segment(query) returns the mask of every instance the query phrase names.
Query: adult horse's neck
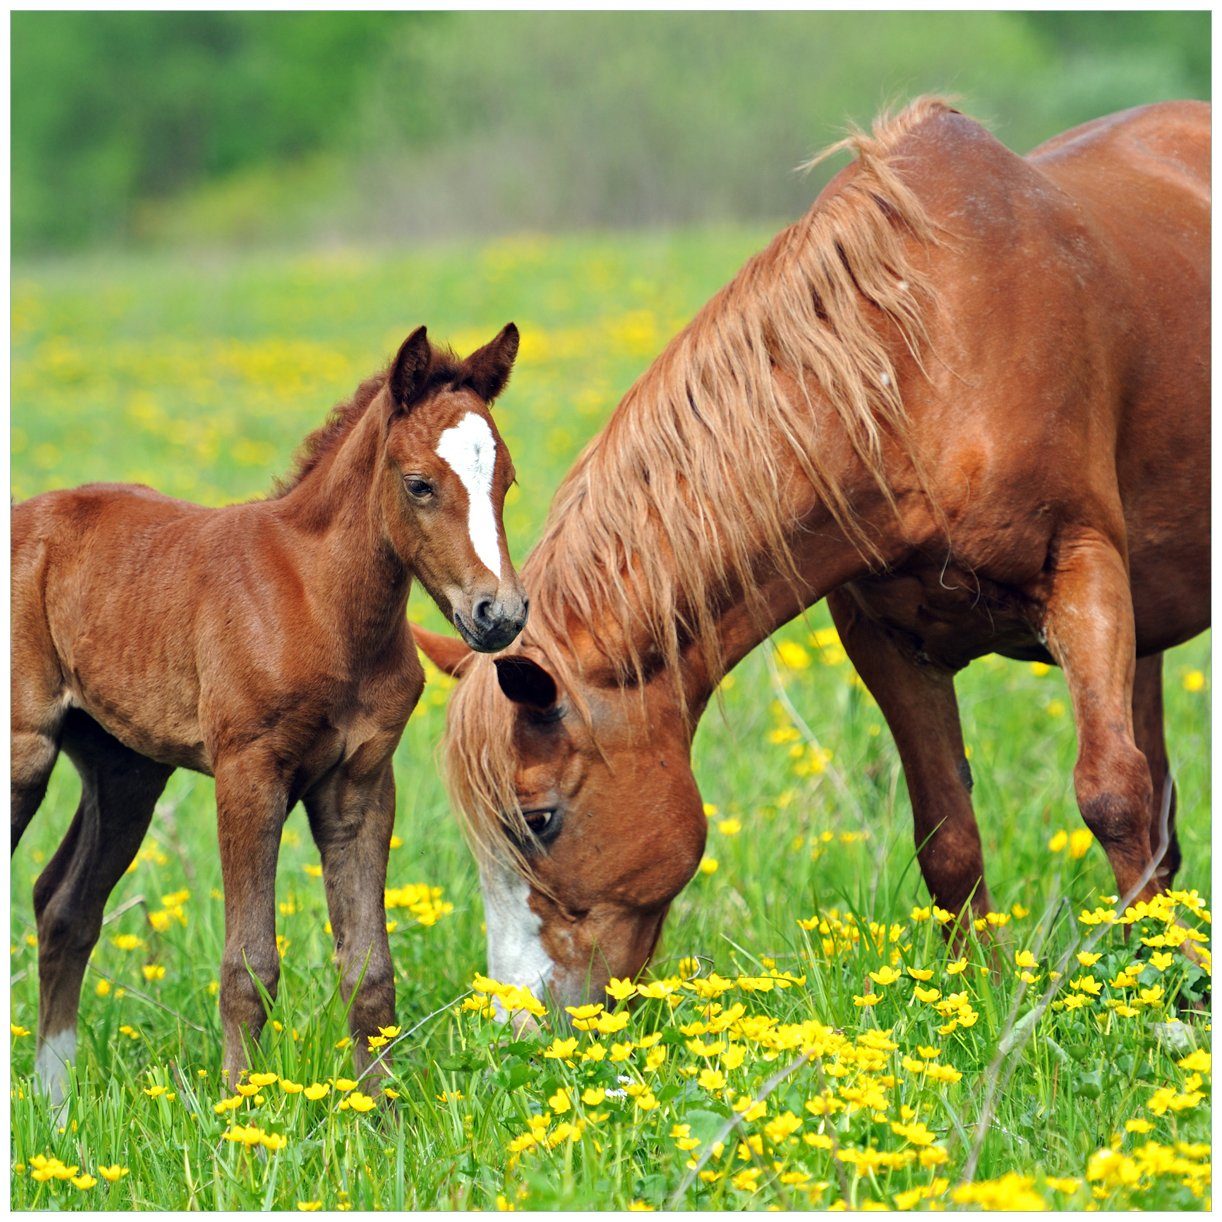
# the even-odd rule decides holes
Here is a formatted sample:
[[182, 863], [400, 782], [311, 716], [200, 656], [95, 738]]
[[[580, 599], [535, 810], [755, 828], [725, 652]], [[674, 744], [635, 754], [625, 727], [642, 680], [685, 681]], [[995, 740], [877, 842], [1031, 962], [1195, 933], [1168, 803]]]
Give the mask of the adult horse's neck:
[[805, 218], [784, 231], [695, 317], [627, 394], [603, 432], [587, 448], [556, 495], [543, 538], [523, 570], [535, 608], [527, 636], [592, 682], [643, 683], [665, 673], [697, 703], [708, 695], [688, 671], [701, 670], [710, 685], [769, 632], [837, 586], [905, 554], [915, 521], [928, 524], [926, 483], [899, 388], [919, 383], [931, 289], [913, 252], [936, 240], [920, 202], [900, 176], [891, 155], [919, 114], [880, 136], [855, 142], [861, 158], [832, 182]]
[[393, 633], [402, 632], [412, 573], [390, 547], [383, 524], [382, 499], [384, 433], [380, 395], [374, 397], [358, 419], [286, 494], [268, 503], [296, 536], [302, 570], [309, 566], [310, 596], [343, 626], [343, 635], [357, 652], [376, 651]]

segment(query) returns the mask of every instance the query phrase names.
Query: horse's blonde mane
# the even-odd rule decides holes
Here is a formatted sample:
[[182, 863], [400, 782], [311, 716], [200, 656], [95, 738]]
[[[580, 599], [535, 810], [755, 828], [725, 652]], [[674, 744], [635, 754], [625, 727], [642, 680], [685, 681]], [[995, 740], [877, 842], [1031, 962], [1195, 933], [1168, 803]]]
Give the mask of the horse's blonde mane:
[[[885, 498], [895, 506], [884, 463], [884, 438], [899, 442], [916, 464], [891, 352], [895, 334], [919, 362], [932, 289], [909, 256], [909, 244], [935, 241], [934, 227], [898, 170], [897, 144], [925, 119], [950, 109], [940, 98], [920, 98], [896, 116], [879, 118], [870, 133], [855, 131], [814, 158], [812, 165], [845, 148], [858, 156], [851, 173], [799, 221], [782, 232], [700, 311], [626, 394], [606, 427], [587, 446], [553, 499], [543, 535], [522, 570], [533, 603], [528, 638], [573, 694], [573, 634], [598, 629], [596, 642], [620, 682], [631, 683], [660, 668], [679, 676], [679, 652], [695, 644], [713, 680], [721, 673], [716, 614], [730, 590], [750, 599], [760, 555], [797, 577], [789, 541], [795, 524], [782, 514], [782, 479], [794, 463], [840, 527], [869, 560], [878, 558], [875, 547], [823, 458], [819, 435], [830, 413]], [[452, 799], [478, 852], [506, 843], [503, 835], [488, 836], [498, 819], [516, 819], [509, 718], [498, 714], [499, 692], [490, 666], [476, 661], [451, 703], [446, 766]], [[823, 413], [814, 410], [812, 390], [818, 393]]]

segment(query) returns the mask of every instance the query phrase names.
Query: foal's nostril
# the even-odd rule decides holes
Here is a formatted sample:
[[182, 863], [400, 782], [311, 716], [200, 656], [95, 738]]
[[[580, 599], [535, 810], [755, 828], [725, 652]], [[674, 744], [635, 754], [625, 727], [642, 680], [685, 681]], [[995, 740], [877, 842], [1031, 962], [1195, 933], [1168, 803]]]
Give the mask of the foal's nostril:
[[477, 628], [485, 632], [492, 627], [495, 621], [493, 613], [494, 599], [490, 597], [484, 597], [476, 600], [472, 607], [472, 619]]

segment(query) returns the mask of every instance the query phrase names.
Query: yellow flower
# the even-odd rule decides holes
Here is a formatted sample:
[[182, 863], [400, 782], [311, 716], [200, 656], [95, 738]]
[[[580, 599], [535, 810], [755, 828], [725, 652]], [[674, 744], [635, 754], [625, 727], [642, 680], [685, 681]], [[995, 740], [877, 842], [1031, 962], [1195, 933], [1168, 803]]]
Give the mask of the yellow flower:
[[147, 964], [142, 967], [142, 973], [146, 982], [152, 982], [164, 979], [166, 972], [164, 965], [156, 964]]
[[721, 1071], [710, 1067], [700, 1070], [697, 1080], [699, 1086], [708, 1091], [718, 1091], [724, 1088], [726, 1084], [726, 1077]]
[[78, 1176], [71, 1177], [71, 1183], [80, 1190], [84, 1191], [92, 1188], [98, 1183], [97, 1179], [88, 1173], [85, 1173]]
[[312, 1212], [320, 1210], [322, 1203], [320, 1200], [310, 1201], [299, 1201], [296, 1204], [296, 1210], [303, 1212]]
[[933, 977], [933, 969], [920, 969], [907, 966], [906, 970], [911, 977], [920, 982], [927, 982]]
[[1085, 856], [1094, 840], [1094, 836], [1088, 829], [1080, 828], [1072, 832], [1069, 837], [1069, 854], [1072, 859], [1080, 859]]
[[243, 1100], [243, 1096], [239, 1094], [221, 1101], [214, 1105], [213, 1109], [216, 1114], [223, 1114], [230, 1111], [233, 1111], [240, 1107]]
[[328, 1084], [321, 1084], [316, 1082], [304, 1088], [304, 1094], [306, 1098], [311, 1101], [316, 1101], [321, 1099], [329, 1093], [330, 1087]]
[[605, 990], [615, 1001], [622, 1001], [634, 995], [636, 987], [632, 981], [613, 977], [605, 986]]
[[273, 1084], [277, 1081], [278, 1075], [275, 1073], [263, 1072], [265, 1073], [253, 1073], [249, 1075], [249, 1082], [254, 1086], [259, 1088]]
[[792, 670], [799, 670], [806, 669], [810, 664], [810, 656], [802, 646], [790, 641], [782, 641], [776, 647], [775, 656], [778, 663], [782, 666]]
[[577, 1006], [565, 1006], [566, 1011], [572, 1018], [580, 1020], [588, 1020], [594, 1018], [604, 1010], [602, 1003], [594, 1003]]
[[1035, 968], [1039, 963], [1033, 953], [1029, 950], [1024, 949], [1016, 952], [1014, 957], [1016, 965], [1021, 968]]
[[11, 1033], [14, 1038], [21, 1038], [30, 1035], [30, 1030], [21, 1025], [10, 1023]]
[[285, 1093], [292, 1094], [301, 1093], [303, 1090], [303, 1085], [288, 1079], [280, 1078], [280, 1087]]
[[699, 868], [700, 872], [706, 875], [711, 875], [716, 872], [719, 867], [719, 863], [716, 859], [706, 856], [700, 861]]
[[102, 1178], [111, 1183], [114, 1183], [129, 1173], [129, 1169], [116, 1164], [108, 1166], [99, 1166], [98, 1173]]
[[358, 1081], [345, 1078], [337, 1078], [333, 1080], [336, 1089], [342, 1092], [348, 1092], [354, 1090], [358, 1085]]
[[352, 1110], [362, 1113], [372, 1110], [375, 1106], [375, 1102], [373, 1098], [359, 1091], [353, 1091], [349, 1097], [348, 1102]]
[[157, 1084], [143, 1089], [143, 1093], [151, 1099], [155, 1099], [165, 1094], [167, 1090], [166, 1086]]
[[1194, 669], [1186, 672], [1183, 677], [1182, 684], [1185, 691], [1192, 692], [1198, 692], [1204, 689], [1206, 685], [1206, 676], [1199, 670]]
[[880, 986], [885, 987], [900, 979], [900, 973], [890, 966], [884, 966], [877, 970], [869, 973], [869, 978], [876, 984]]
[[620, 1010], [613, 1013], [606, 1013], [599, 1015], [597, 1019], [593, 1020], [587, 1025], [601, 1034], [608, 1035], [617, 1033], [625, 1029], [629, 1022], [630, 1016], [628, 1010]]
[[947, 973], [953, 975], [962, 973], [968, 965], [968, 960], [965, 958], [961, 958], [947, 965], [946, 969]]
[[879, 995], [872, 992], [863, 996], [853, 995], [853, 1001], [854, 1005], [859, 1008], [868, 1008], [873, 1006], [883, 999]]

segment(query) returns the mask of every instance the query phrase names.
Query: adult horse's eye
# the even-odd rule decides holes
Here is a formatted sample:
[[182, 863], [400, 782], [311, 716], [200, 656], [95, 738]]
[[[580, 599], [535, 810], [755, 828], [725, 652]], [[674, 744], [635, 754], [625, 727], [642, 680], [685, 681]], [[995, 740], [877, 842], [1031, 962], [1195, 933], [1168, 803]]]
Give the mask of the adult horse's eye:
[[414, 498], [421, 501], [429, 499], [434, 494], [434, 488], [428, 481], [414, 476], [407, 476], [404, 481], [410, 495]]
[[523, 811], [523, 816], [525, 823], [536, 840], [544, 844], [549, 843], [558, 834], [560, 822], [557, 810], [550, 808], [542, 808]]

